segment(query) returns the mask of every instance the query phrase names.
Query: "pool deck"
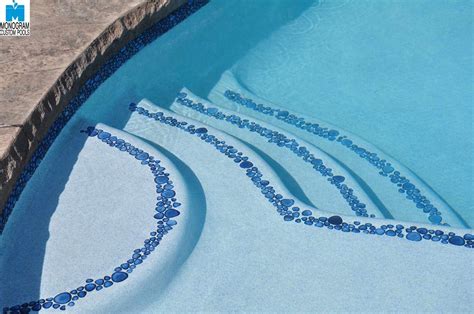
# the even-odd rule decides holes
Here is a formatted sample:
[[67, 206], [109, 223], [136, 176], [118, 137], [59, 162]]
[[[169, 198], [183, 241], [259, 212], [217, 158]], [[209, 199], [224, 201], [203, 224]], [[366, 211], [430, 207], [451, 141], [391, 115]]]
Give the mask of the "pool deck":
[[154, 1], [134, 0], [111, 0], [107, 1], [91, 0], [31, 0], [31, 37], [0, 37], [0, 72], [2, 76], [0, 83], [0, 213], [9, 194], [16, 180], [38, 144], [62, 109], [77, 92], [80, 86], [113, 54], [147, 28], [179, 7], [186, 0], [158, 0]]

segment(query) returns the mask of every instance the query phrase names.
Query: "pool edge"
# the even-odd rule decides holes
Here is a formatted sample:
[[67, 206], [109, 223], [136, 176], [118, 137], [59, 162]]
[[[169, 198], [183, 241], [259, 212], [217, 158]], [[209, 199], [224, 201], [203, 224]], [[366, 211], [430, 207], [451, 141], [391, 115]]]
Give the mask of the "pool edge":
[[44, 92], [40, 100], [33, 108], [31, 112], [21, 125], [15, 125], [16, 130], [12, 132], [13, 136], [6, 145], [8, 147], [0, 158], [0, 216], [2, 216], [7, 201], [17, 181], [39, 145], [56, 119], [74, 96], [78, 94], [79, 90], [111, 56], [115, 54], [128, 43], [137, 37], [147, 29], [183, 5], [188, 0], [159, 0], [157, 1], [145, 1], [137, 5], [117, 18], [111, 23], [80, 53], [74, 59], [64, 70], [49, 89]]

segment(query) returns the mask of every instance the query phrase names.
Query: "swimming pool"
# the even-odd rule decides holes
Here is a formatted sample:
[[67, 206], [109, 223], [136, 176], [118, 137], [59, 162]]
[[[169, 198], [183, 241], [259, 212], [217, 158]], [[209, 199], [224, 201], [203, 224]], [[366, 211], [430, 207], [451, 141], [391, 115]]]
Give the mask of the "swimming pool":
[[468, 92], [472, 73], [470, 35], [470, 2], [429, 2], [282, 1], [211, 1], [191, 15], [193, 3], [161, 24], [187, 18], [162, 35], [160, 25], [130, 44], [90, 80], [54, 126], [57, 136], [41, 163], [34, 161], [36, 169], [17, 202], [2, 236], [2, 280], [0, 295], [4, 307], [28, 302], [24, 308], [60, 308], [84, 312], [185, 311], [468, 311], [472, 308], [472, 204], [472, 143], [463, 135], [472, 133], [472, 99]]

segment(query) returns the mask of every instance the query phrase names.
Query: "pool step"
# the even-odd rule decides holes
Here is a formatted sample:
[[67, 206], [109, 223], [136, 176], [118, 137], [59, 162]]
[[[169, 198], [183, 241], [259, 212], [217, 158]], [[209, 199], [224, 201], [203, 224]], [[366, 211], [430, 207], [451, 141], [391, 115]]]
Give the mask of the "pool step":
[[[62, 300], [70, 297], [69, 291], [86, 285], [86, 278], [101, 279], [103, 288], [113, 284], [113, 289], [89, 290], [84, 295], [88, 302], [81, 302], [81, 311], [108, 312], [109, 300], [115, 300], [115, 306], [120, 307], [120, 302], [129, 298], [138, 298], [144, 290], [153, 289], [155, 297], [159, 297], [191, 252], [199, 238], [205, 220], [206, 204], [197, 179], [164, 151], [151, 146], [131, 135], [103, 124], [91, 125], [87, 120], [67, 126], [53, 145], [24, 190], [6, 227], [0, 242], [0, 298], [2, 306], [12, 306], [41, 298], [54, 297], [63, 291]], [[157, 227], [157, 186], [154, 176], [142, 159], [152, 155], [165, 169], [173, 183], [173, 190], [180, 205], [176, 208], [180, 215], [172, 217], [177, 223], [159, 242], [152, 254], [145, 256], [140, 249]], [[105, 142], [113, 138], [126, 142], [143, 151], [142, 155], [131, 155]], [[127, 264], [131, 259], [138, 269], [132, 273], [127, 272], [131, 266], [127, 266], [122, 272], [129, 274], [125, 283], [112, 276], [116, 267]], [[80, 131], [90, 126], [103, 131], [97, 137], [89, 137]], [[107, 275], [115, 280], [102, 280]], [[94, 287], [101, 285], [93, 282]]]
[[442, 224], [446, 223], [454, 227], [465, 228], [469, 226], [443, 199], [415, 174], [396, 160], [370, 143], [349, 132], [323, 121], [294, 112], [274, 104], [251, 93], [241, 86], [230, 71], [226, 71], [208, 96], [211, 101], [222, 107], [259, 119], [288, 131], [317, 147], [334, 157], [357, 175], [373, 192], [396, 219], [427, 223]]
[[[204, 183], [210, 185], [204, 190], [208, 190], [210, 195], [215, 194], [214, 190], [220, 191], [223, 195], [234, 188], [228, 184], [219, 183], [218, 179], [223, 176], [226, 180], [231, 177], [229, 172], [233, 167], [233, 163], [210, 147], [204, 143], [187, 135], [181, 130], [158, 123], [154, 121], [150, 121], [135, 113], [133, 113], [124, 130], [151, 142], [166, 148], [175, 154], [189, 166], [197, 175]], [[253, 160], [253, 163], [258, 164], [260, 168], [265, 169], [265, 175], [271, 178], [271, 182], [280, 186], [282, 191], [289, 195], [294, 196], [291, 189], [295, 190], [295, 186], [290, 186], [284, 182], [274, 168], [254, 150], [254, 147], [233, 136], [216, 129], [211, 126], [177, 113], [158, 106], [147, 100], [142, 100], [138, 106], [145, 108], [151, 112], [161, 112], [170, 117], [197, 127], [204, 127], [211, 133], [220, 139], [242, 151]], [[237, 166], [237, 173], [236, 177], [244, 181], [247, 179], [245, 175]], [[329, 211], [325, 211], [323, 207], [320, 212], [329, 213]], [[297, 182], [293, 176], [290, 181]], [[265, 203], [263, 198], [262, 203]]]
[[[282, 181], [290, 185], [296, 182], [304, 195], [316, 206], [327, 211], [348, 215], [355, 215], [362, 212], [380, 218], [391, 218], [389, 213], [382, 213], [354, 178], [330, 156], [312, 145], [303, 141], [292, 134], [254, 118], [250, 118], [238, 113], [243, 122], [248, 120], [261, 128], [266, 128], [260, 132], [256, 132], [256, 128], [249, 125], [243, 127], [233, 123], [228, 119], [221, 119], [220, 114], [224, 114], [229, 117], [237, 113], [221, 108], [194, 95], [188, 89], [183, 89], [180, 94], [184, 97], [178, 97], [172, 105], [171, 110], [214, 127], [243, 141], [251, 146], [268, 163], [272, 164], [275, 172], [280, 172]], [[193, 109], [193, 105], [201, 104], [209, 110], [219, 110], [217, 115], [209, 115]], [[292, 177], [293, 182], [286, 178], [287, 175]], [[311, 162], [310, 156], [314, 158], [315, 162]], [[282, 144], [283, 139], [288, 143]], [[346, 193], [349, 188], [352, 192]]]

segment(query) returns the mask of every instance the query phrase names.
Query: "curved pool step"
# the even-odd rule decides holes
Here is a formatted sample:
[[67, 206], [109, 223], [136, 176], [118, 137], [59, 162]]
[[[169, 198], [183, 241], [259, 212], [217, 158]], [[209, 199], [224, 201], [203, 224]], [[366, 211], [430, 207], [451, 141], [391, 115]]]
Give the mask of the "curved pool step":
[[[290, 133], [256, 119], [240, 115], [242, 121], [248, 121], [245, 126], [223, 116], [231, 117], [235, 112], [223, 109], [194, 95], [188, 89], [183, 89], [180, 94], [184, 97], [178, 97], [170, 108], [176, 112], [217, 128], [250, 144], [262, 151], [294, 177], [305, 194], [316, 206], [327, 211], [348, 215], [370, 215], [381, 218], [392, 218], [388, 212], [381, 212], [357, 181], [330, 156], [312, 145], [305, 142]], [[206, 113], [195, 109], [197, 104], [201, 104]], [[216, 114], [206, 114], [214, 110]], [[315, 162], [310, 162], [312, 157]]]
[[469, 226], [440, 196], [410, 170], [373, 145], [351, 133], [314, 118], [305, 116], [278, 106], [251, 93], [241, 86], [230, 71], [226, 71], [208, 96], [211, 101], [225, 108], [257, 118], [293, 133], [331, 155], [334, 156], [350, 169], [354, 170], [362, 180], [366, 182], [396, 219], [437, 224], [448, 224], [455, 227], [468, 228]]
[[[224, 195], [234, 188], [227, 180], [232, 177], [230, 170], [235, 168], [235, 177], [246, 180], [244, 169], [238, 166], [232, 168], [232, 163], [223, 158], [222, 154], [211, 149], [208, 143], [204, 143], [184, 133], [178, 128], [161, 124], [154, 121], [149, 121], [142, 116], [134, 112], [124, 129], [126, 131], [158, 145], [164, 147], [172, 152], [187, 164], [205, 184], [210, 184], [203, 189], [213, 195], [214, 190]], [[137, 105], [151, 112], [160, 112], [173, 119], [185, 122], [188, 125], [203, 126], [208, 132], [225, 141], [226, 145], [232, 146], [237, 148], [252, 160], [254, 164], [258, 163], [260, 169], [264, 169], [267, 176], [274, 186], [276, 185], [282, 192], [295, 198], [288, 187], [283, 181], [272, 166], [254, 150], [252, 146], [237, 138], [202, 122], [168, 110], [158, 106], [145, 99]], [[318, 208], [318, 212], [326, 216], [332, 213], [324, 208]], [[220, 180], [218, 173], [226, 183], [220, 183], [215, 180]], [[313, 206], [309, 205], [310, 208], [317, 209]], [[238, 184], [240, 179], [236, 179]]]
[[[153, 147], [125, 132], [100, 124], [91, 127], [86, 120], [67, 126], [56, 140], [23, 192], [11, 216], [11, 220], [1, 237], [0, 306], [13, 306], [27, 302], [43, 299], [43, 303], [33, 304], [30, 309], [70, 307], [79, 302], [83, 311], [107, 312], [110, 301], [116, 304], [136, 293], [140, 294], [152, 287], [156, 288], [155, 297], [160, 295], [192, 251], [199, 238], [205, 218], [206, 208], [205, 199], [196, 177]], [[173, 187], [166, 193], [175, 194], [177, 199], [172, 209], [162, 213], [170, 217], [164, 223], [157, 206], [158, 188], [167, 188], [159, 183], [153, 169], [157, 160]], [[137, 148], [138, 153], [131, 155], [119, 144]], [[95, 137], [89, 137], [80, 130], [95, 130]], [[168, 229], [160, 231], [160, 224]]]
[[[126, 130], [168, 149], [194, 171], [203, 184], [208, 207], [205, 226], [196, 249], [174, 278], [163, 297], [155, 298], [152, 291], [130, 301], [128, 306], [120, 310], [158, 312], [170, 307], [179, 312], [213, 310], [217, 311], [231, 302], [235, 309], [248, 309], [249, 304], [256, 309], [298, 311], [321, 305], [320, 299], [329, 300], [330, 309], [345, 310], [346, 304], [337, 301], [342, 293], [354, 307], [374, 311], [387, 303], [384, 295], [396, 286], [398, 296], [412, 303], [428, 295], [436, 300], [435, 305], [425, 303], [417, 307], [428, 311], [434, 309], [465, 309], [460, 302], [455, 301], [461, 291], [468, 291], [469, 281], [458, 280], [454, 286], [451, 278], [464, 275], [471, 256], [468, 247], [473, 248], [472, 234], [451, 228], [420, 224], [410, 227], [397, 221], [348, 216], [321, 216], [321, 211], [301, 204], [288, 192], [270, 167], [239, 140], [213, 128], [158, 107], [145, 100], [129, 106], [132, 114]], [[354, 268], [370, 273], [357, 288], [343, 283], [352, 280]], [[284, 281], [290, 291], [294, 291], [291, 302], [280, 303], [281, 291], [276, 288]], [[439, 275], [426, 280], [426, 267], [436, 274], [450, 274], [450, 276]], [[310, 298], [316, 290], [321, 299]], [[409, 257], [399, 261], [400, 252]], [[451, 289], [431, 289], [448, 285]], [[437, 262], [449, 257], [450, 263]]]

